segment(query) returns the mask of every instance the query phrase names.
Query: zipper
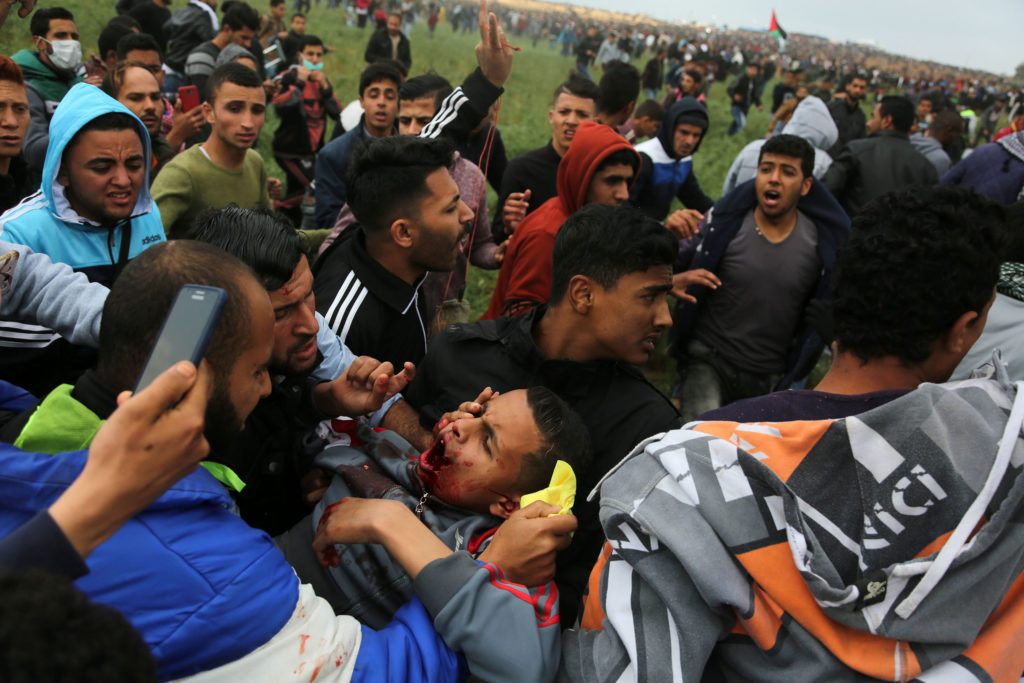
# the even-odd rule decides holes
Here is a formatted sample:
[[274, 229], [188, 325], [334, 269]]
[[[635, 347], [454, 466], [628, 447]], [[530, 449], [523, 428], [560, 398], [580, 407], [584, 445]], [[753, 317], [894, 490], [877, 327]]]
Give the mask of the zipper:
[[420, 498], [418, 503], [415, 508], [415, 512], [418, 517], [422, 518], [423, 508], [430, 495], [429, 492], [424, 492]]

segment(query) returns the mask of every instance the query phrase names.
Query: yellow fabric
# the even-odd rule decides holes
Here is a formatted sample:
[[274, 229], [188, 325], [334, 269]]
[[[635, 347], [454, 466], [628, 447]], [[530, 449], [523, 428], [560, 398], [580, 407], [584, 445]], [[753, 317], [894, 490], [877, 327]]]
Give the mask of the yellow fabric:
[[555, 514], [569, 514], [575, 502], [576, 486], [576, 478], [570, 465], [560, 459], [556, 464], [548, 487], [540, 491], [522, 496], [519, 506], [523, 508], [538, 500], [554, 505], [561, 506], [561, 511]]

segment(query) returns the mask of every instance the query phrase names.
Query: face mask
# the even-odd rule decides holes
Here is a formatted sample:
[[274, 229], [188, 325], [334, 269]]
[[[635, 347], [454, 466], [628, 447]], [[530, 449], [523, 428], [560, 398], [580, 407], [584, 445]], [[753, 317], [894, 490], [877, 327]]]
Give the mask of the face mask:
[[67, 70], [74, 70], [81, 62], [82, 53], [80, 41], [75, 40], [54, 40], [49, 42], [52, 48], [53, 52], [50, 56], [51, 61], [56, 68]]
[[303, 58], [303, 66], [311, 70], [323, 70], [323, 62], [318, 63], [314, 64]]

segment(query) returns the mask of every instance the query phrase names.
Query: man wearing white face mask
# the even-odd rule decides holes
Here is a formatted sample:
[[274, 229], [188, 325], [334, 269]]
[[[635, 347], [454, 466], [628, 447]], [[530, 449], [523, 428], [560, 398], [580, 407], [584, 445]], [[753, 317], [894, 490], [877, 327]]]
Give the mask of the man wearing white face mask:
[[[24, 73], [31, 117], [29, 128], [25, 138], [22, 155], [33, 169], [41, 170], [49, 141], [49, 123], [55, 109], [70, 88], [83, 80], [84, 70], [81, 66], [82, 51], [77, 28], [72, 13], [60, 6], [37, 10], [31, 18], [30, 27], [36, 51], [22, 50], [14, 54], [12, 58], [21, 68]], [[92, 85], [100, 85], [98, 76]], [[91, 77], [84, 80], [93, 82]]]

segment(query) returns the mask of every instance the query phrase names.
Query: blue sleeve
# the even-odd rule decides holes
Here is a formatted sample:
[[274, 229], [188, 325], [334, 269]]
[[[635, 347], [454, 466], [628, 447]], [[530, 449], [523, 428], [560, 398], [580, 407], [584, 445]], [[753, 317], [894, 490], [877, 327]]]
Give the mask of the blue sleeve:
[[420, 681], [464, 681], [468, 676], [468, 668], [464, 657], [449, 648], [434, 628], [432, 619], [418, 597], [414, 597], [397, 611], [391, 623], [378, 632], [363, 625], [360, 645], [352, 678], [352, 683], [402, 681], [412, 683]]
[[344, 176], [347, 165], [347, 146], [339, 142], [344, 138], [339, 138], [322, 150], [317, 159], [315, 175], [315, 219], [317, 228], [332, 228], [341, 209], [346, 204], [346, 192]]

